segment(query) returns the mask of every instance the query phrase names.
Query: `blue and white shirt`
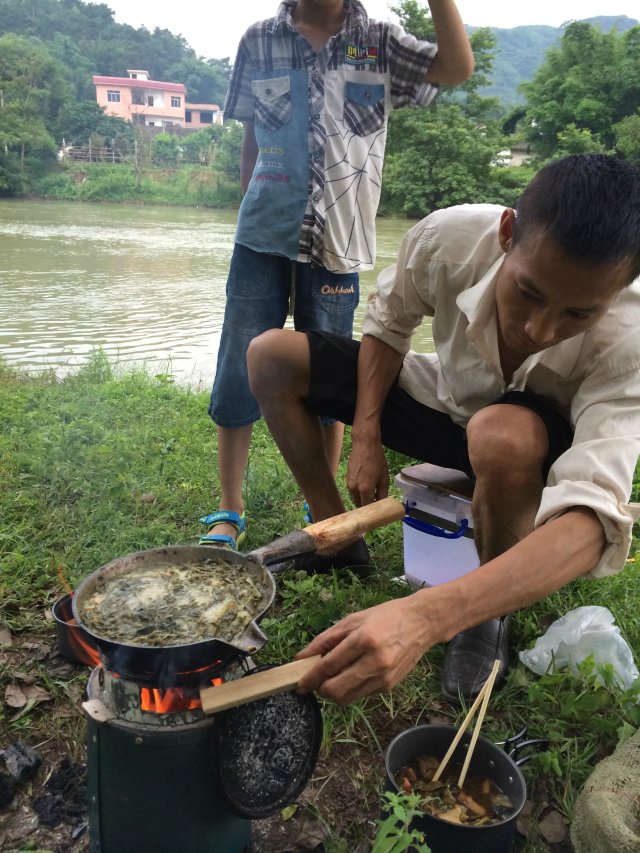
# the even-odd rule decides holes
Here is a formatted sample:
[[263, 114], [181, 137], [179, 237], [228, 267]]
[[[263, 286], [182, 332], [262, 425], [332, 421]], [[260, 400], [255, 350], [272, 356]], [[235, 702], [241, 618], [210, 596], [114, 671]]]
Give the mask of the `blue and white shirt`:
[[423, 79], [438, 49], [435, 44], [417, 40], [397, 25], [370, 20], [359, 0], [345, 0], [345, 19], [341, 31], [329, 40], [318, 54], [296, 30], [291, 16], [298, 0], [283, 0], [275, 17], [252, 25], [241, 39], [225, 104], [225, 117], [253, 123], [259, 152], [254, 172], [240, 209], [235, 240], [257, 252], [283, 255], [300, 261], [311, 261], [337, 273], [372, 269], [376, 260], [375, 218], [379, 202], [388, 117], [392, 109], [409, 105], [429, 105], [438, 89]]

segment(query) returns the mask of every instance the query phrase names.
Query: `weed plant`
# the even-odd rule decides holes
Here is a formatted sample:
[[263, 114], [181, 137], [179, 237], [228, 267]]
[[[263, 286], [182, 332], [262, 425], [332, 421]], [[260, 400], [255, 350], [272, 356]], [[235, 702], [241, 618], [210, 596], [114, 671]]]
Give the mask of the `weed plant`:
[[[53, 639], [53, 627], [44, 615], [55, 599], [101, 565], [129, 552], [169, 544], [194, 542], [202, 531], [197, 517], [217, 507], [215, 432], [206, 413], [207, 395], [176, 386], [168, 374], [151, 375], [143, 371], [121, 372], [98, 350], [78, 372], [59, 380], [52, 372], [29, 377], [0, 361], [0, 625], [17, 637]], [[596, 762], [640, 724], [640, 685], [625, 693], [616, 687], [610, 670], [587, 661], [576, 676], [564, 671], [539, 678], [517, 662], [516, 652], [506, 687], [493, 697], [482, 733], [497, 741], [528, 726], [530, 737], [549, 737], [550, 749], [537, 755], [523, 768], [532, 798], [549, 799], [570, 822], [577, 793]], [[407, 727], [430, 721], [460, 723], [467, 709], [454, 709], [439, 697], [439, 676], [444, 648], [431, 648], [407, 678], [391, 692], [342, 707], [323, 701], [325, 756], [333, 749], [345, 755], [352, 784], [373, 813], [378, 814], [384, 774], [383, 752], [394, 735]], [[367, 535], [376, 571], [364, 583], [353, 575], [311, 576], [287, 568], [279, 574], [277, 604], [261, 623], [270, 640], [257, 656], [257, 663], [288, 662], [311, 637], [348, 613], [410, 592], [398, 578], [403, 572], [402, 525], [393, 524]], [[623, 573], [600, 581], [579, 580], [515, 616], [512, 649], [528, 648], [554, 619], [582, 604], [606, 604], [633, 650], [640, 649], [640, 611], [638, 604], [638, 555], [633, 553]], [[263, 423], [256, 424], [245, 484], [249, 550], [303, 525], [302, 497]], [[77, 754], [83, 741], [82, 716], [58, 717], [53, 733], [45, 711], [38, 708], [11, 721], [9, 713], [0, 711], [0, 744], [17, 735], [35, 739], [55, 738]], [[71, 706], [79, 701], [82, 678], [55, 683], [36, 660], [32, 669], [55, 697]], [[361, 819], [333, 836], [326, 847], [335, 851], [351, 849], [372, 830]], [[415, 461], [389, 452], [391, 473]], [[6, 671], [0, 675], [2, 692], [13, 675]], [[339, 816], [324, 816], [330, 826], [341, 826]], [[640, 476], [636, 476], [635, 497], [640, 493]], [[546, 850], [531, 843], [527, 850]]]

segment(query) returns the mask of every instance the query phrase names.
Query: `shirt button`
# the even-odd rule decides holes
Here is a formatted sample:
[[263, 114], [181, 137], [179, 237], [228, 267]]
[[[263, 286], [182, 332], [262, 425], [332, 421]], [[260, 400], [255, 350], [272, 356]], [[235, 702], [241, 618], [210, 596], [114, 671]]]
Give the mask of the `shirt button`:
[[271, 88], [266, 88], [265, 92], [266, 92], [267, 95], [270, 95], [272, 91]]
[[319, 194], [314, 194], [312, 198], [314, 202], [318, 202], [320, 198]]
[[320, 114], [313, 114], [315, 115], [313, 117], [316, 121], [320, 119]]
[[369, 90], [366, 90], [364, 93], [364, 97], [368, 99], [371, 97], [371, 94]]

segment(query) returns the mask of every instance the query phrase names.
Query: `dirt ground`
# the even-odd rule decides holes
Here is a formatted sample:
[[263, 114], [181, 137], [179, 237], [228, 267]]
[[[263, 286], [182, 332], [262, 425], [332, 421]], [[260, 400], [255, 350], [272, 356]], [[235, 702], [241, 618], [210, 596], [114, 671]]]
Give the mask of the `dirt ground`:
[[[81, 706], [90, 667], [69, 664], [56, 650], [53, 625], [49, 636], [11, 636], [0, 630], [0, 699], [3, 703], [4, 720], [0, 718], [0, 853], [23, 853], [28, 850], [43, 853], [85, 853], [89, 848], [86, 772], [85, 722]], [[328, 754], [322, 754], [310, 781], [297, 803], [283, 812], [252, 824], [253, 853], [295, 853], [326, 850], [323, 843], [329, 836], [344, 840], [350, 853], [369, 853], [380, 812], [380, 795], [384, 778], [384, 764], [377, 747], [353, 743], [334, 743]], [[561, 816], [548, 803], [544, 787], [532, 792], [519, 821], [517, 850], [569, 853], [568, 830]], [[27, 778], [15, 779], [8, 770], [7, 756], [16, 746], [32, 748], [40, 762]], [[404, 726], [397, 719], [391, 732], [388, 722], [372, 721], [380, 743], [388, 743]], [[147, 853], [139, 849], [117, 853]]]

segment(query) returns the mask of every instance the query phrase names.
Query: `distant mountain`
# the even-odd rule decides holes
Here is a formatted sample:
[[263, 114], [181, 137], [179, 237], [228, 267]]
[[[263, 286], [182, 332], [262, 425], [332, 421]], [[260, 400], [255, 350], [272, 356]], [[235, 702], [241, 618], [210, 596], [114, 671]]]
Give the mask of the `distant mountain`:
[[[572, 21], [568, 21], [562, 26], [557, 28], [543, 25], [535, 25], [521, 26], [509, 29], [491, 28], [498, 40], [492, 74], [493, 83], [482, 90], [482, 94], [499, 97], [503, 106], [507, 109], [524, 101], [522, 94], [518, 92], [518, 87], [521, 82], [531, 80], [537, 69], [544, 60], [548, 49], [555, 46], [561, 39], [565, 26]], [[605, 32], [614, 28], [622, 32], [640, 24], [640, 21], [624, 16], [598, 16], [582, 20], [587, 23], [598, 26]], [[479, 27], [467, 27], [468, 32], [472, 33]]]

